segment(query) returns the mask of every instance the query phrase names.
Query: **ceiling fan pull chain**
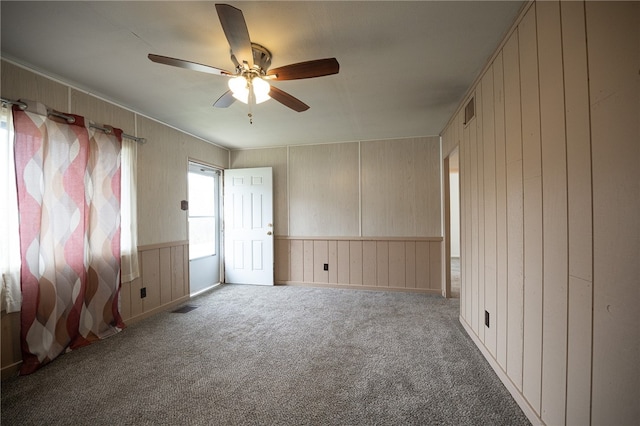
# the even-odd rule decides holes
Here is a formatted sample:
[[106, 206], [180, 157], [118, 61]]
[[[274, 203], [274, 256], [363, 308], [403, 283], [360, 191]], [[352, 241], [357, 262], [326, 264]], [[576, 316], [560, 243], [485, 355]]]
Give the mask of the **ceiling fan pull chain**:
[[247, 78], [247, 83], [249, 91], [248, 96], [248, 101], [249, 111], [248, 115], [250, 124], [253, 124], [253, 117], [252, 112], [253, 106], [255, 103], [255, 96], [254, 94], [252, 80], [249, 78]]

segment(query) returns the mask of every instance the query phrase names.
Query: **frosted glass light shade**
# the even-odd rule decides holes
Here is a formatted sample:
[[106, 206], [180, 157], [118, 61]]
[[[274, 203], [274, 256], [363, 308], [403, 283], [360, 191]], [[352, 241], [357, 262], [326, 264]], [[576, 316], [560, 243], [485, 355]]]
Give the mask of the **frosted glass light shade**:
[[270, 99], [269, 93], [270, 91], [270, 84], [261, 78], [259, 77], [254, 77], [252, 80], [252, 85], [255, 98], [257, 104], [261, 103], [269, 99]]
[[229, 88], [232, 92], [233, 97], [246, 104], [249, 102], [249, 90], [253, 90], [253, 94], [255, 99], [255, 103], [258, 104], [270, 99], [269, 93], [270, 91], [270, 84], [266, 81], [259, 77], [253, 77], [250, 82], [245, 76], [240, 76], [229, 79], [228, 84]]
[[248, 103], [249, 91], [248, 82], [246, 78], [242, 76], [240, 76], [229, 79], [228, 84], [229, 88], [232, 92], [234, 98], [246, 104]]

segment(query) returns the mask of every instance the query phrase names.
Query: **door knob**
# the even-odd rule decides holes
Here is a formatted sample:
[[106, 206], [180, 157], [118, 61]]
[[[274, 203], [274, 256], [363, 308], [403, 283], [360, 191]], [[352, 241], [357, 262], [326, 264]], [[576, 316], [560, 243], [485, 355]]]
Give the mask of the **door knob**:
[[272, 233], [273, 232], [269, 231], [268, 230], [267, 235], [272, 235]]

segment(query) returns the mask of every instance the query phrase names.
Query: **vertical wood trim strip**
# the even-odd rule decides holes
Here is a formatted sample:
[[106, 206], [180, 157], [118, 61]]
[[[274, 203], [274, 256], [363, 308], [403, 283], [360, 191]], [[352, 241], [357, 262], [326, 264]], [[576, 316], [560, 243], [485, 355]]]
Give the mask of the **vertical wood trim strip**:
[[377, 241], [376, 244], [377, 273], [377, 286], [389, 287], [389, 243], [386, 241]]
[[412, 241], [406, 241], [405, 244], [406, 261], [405, 282], [407, 288], [416, 288], [416, 243]]
[[[465, 237], [466, 242], [465, 271], [465, 280], [464, 284], [466, 297], [465, 309], [466, 313], [466, 320], [469, 325], [469, 328], [473, 329], [473, 300], [474, 302], [473, 289], [474, 276], [473, 269], [473, 257], [474, 253], [473, 246], [473, 218], [475, 214], [475, 210], [473, 207], [472, 185], [474, 172], [471, 159], [473, 155], [471, 144], [470, 126], [463, 126], [463, 142], [465, 149], [465, 169], [466, 171], [464, 197], [464, 202], [466, 214]], [[461, 124], [463, 121], [463, 111], [460, 116]]]
[[296, 282], [304, 282], [304, 241], [300, 240], [290, 240], [291, 254], [291, 273], [290, 280]]
[[567, 334], [566, 424], [590, 424], [592, 344], [592, 284], [593, 252], [591, 173], [591, 149], [586, 34], [584, 2], [560, 2], [561, 12], [565, 97], [565, 118], [567, 147], [568, 197], [569, 271]]
[[405, 241], [391, 241], [389, 244], [389, 287], [397, 287], [406, 288], [406, 264]]
[[503, 51], [505, 107], [505, 135], [506, 143], [505, 152], [507, 167], [507, 277], [507, 373], [517, 389], [522, 390], [523, 370], [523, 346], [524, 342], [523, 329], [524, 266], [523, 223], [524, 218], [523, 205], [522, 136], [520, 68], [519, 55], [519, 31], [515, 31], [506, 44]]
[[476, 118], [475, 122], [476, 132], [477, 158], [478, 192], [478, 202], [477, 206], [478, 212], [478, 258], [477, 262], [478, 282], [478, 295], [476, 316], [477, 332], [481, 341], [485, 343], [484, 309], [485, 311], [485, 215], [485, 211], [484, 206], [485, 202], [484, 161], [484, 125], [483, 121], [485, 112], [482, 107], [484, 95], [482, 84], [479, 84], [476, 89]]
[[537, 28], [540, 99], [540, 130], [542, 163], [543, 209], [542, 213], [543, 227], [543, 330], [541, 418], [548, 424], [563, 424], [565, 419], [566, 373], [568, 260], [567, 211], [567, 184], [564, 92], [562, 58], [562, 45], [560, 15], [560, 4], [556, 1], [537, 3]]
[[471, 273], [470, 290], [472, 299], [471, 306], [471, 326], [477, 336], [478, 334], [478, 288], [479, 246], [479, 236], [478, 231], [479, 225], [478, 202], [478, 195], [479, 191], [478, 182], [478, 166], [477, 161], [478, 157], [477, 134], [477, 128], [475, 122], [479, 118], [476, 116], [471, 123], [467, 125], [469, 132], [470, 159], [469, 157], [471, 174], [470, 191], [470, 197], [471, 203], [470, 207], [471, 215], [471, 223], [470, 227], [471, 239]]
[[495, 125], [496, 157], [496, 279], [496, 313], [495, 317], [497, 348], [497, 361], [501, 368], [506, 372], [507, 346], [508, 303], [507, 272], [507, 255], [508, 251], [507, 240], [507, 219], [506, 166], [505, 111], [504, 80], [504, 73], [503, 54], [501, 50], [494, 63], [494, 89], [495, 111], [494, 119]]
[[443, 242], [429, 242], [429, 288], [435, 290], [442, 290], [442, 260]]
[[429, 266], [430, 261], [429, 246], [429, 242], [419, 241], [416, 244], [416, 288], [426, 289], [430, 288], [430, 270]]
[[337, 258], [336, 262], [337, 268], [337, 283], [344, 284], [350, 284], [351, 267], [350, 241], [337, 241]]
[[349, 284], [356, 285], [363, 285], [364, 283], [363, 278], [364, 274], [363, 249], [363, 241], [349, 241]]
[[303, 278], [304, 282], [314, 282], [314, 247], [313, 240], [303, 240]]
[[333, 240], [328, 242], [328, 257], [327, 262], [329, 266], [328, 277], [328, 283], [338, 283], [338, 274], [339, 270], [338, 259], [338, 241]]
[[362, 227], [363, 223], [362, 199], [362, 156], [361, 141], [358, 141], [358, 174], [359, 180], [358, 178], [359, 185], [358, 183], [359, 196], [358, 194], [359, 200], [359, 236], [362, 237], [363, 235]]
[[172, 274], [173, 266], [172, 268], [171, 247], [166, 247], [159, 250], [160, 274], [160, 301], [161, 305], [168, 303], [172, 300]]
[[[481, 80], [482, 88], [483, 152], [483, 174], [484, 192], [483, 202], [484, 220], [481, 227], [484, 231], [484, 261], [481, 265], [481, 269], [484, 279], [484, 309], [480, 312], [484, 331], [485, 345], [494, 358], [496, 357], [496, 246], [496, 183], [495, 172], [496, 168], [495, 149], [494, 94], [493, 79], [493, 64], [487, 71]], [[488, 327], [484, 324], [484, 311], [488, 312], [493, 320]]]
[[[451, 203], [450, 162], [450, 158], [448, 155], [443, 161], [443, 223], [444, 235], [445, 269], [444, 274], [445, 278], [444, 282], [445, 286], [444, 291], [445, 298], [451, 298]], [[450, 131], [447, 131], [446, 136], [448, 141]]]
[[368, 286], [377, 286], [377, 264], [376, 241], [363, 241], [362, 243], [363, 273], [362, 277], [363, 281], [363, 285]]
[[287, 231], [286, 235], [290, 235], [291, 229], [291, 206], [290, 208], [291, 200], [291, 194], [290, 171], [290, 148], [291, 147], [287, 146], [286, 151], [286, 163], [287, 185]]
[[536, 29], [536, 3], [534, 3], [523, 19], [519, 27], [522, 106], [524, 197], [524, 341], [523, 362], [523, 394], [540, 416], [541, 406], [542, 349], [543, 344], [542, 337], [543, 320], [542, 315], [542, 291], [543, 257], [542, 190], [541, 167], [539, 88]]

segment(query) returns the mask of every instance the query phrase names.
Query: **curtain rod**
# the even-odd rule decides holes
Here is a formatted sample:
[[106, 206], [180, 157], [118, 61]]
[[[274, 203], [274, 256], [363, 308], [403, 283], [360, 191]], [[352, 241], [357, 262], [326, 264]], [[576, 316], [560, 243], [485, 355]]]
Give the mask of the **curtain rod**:
[[[66, 120], [70, 124], [75, 123], [75, 118], [71, 116], [61, 113], [55, 111], [47, 108], [47, 114], [53, 116]], [[3, 98], [0, 98], [2, 103], [8, 105], [16, 105], [22, 110], [26, 110], [28, 106], [26, 103], [19, 101], [15, 101]], [[122, 137], [132, 140], [142, 144], [146, 143], [146, 138], [138, 137], [122, 133]], [[90, 127], [104, 132], [107, 134], [111, 134], [111, 129], [103, 127], [98, 126], [92, 123], [89, 124]]]

